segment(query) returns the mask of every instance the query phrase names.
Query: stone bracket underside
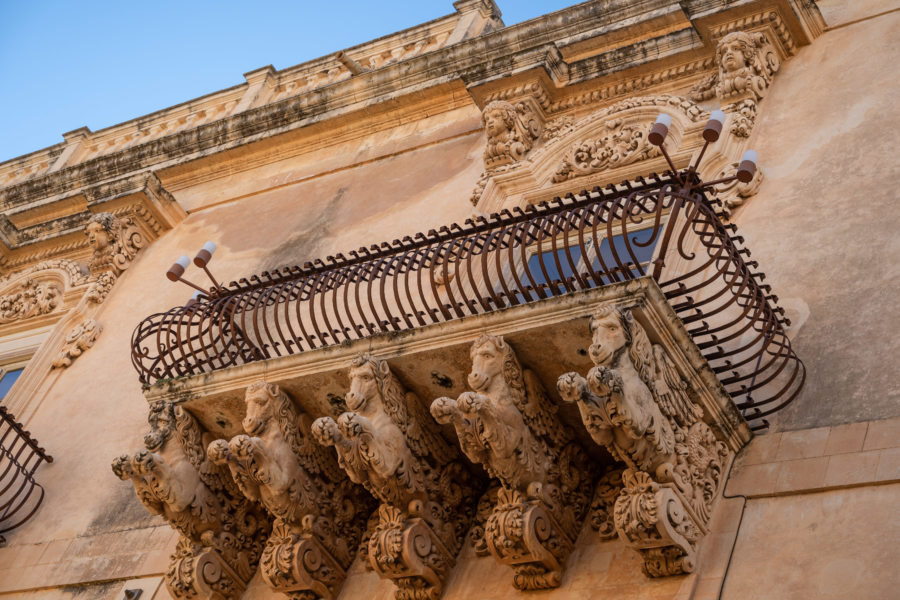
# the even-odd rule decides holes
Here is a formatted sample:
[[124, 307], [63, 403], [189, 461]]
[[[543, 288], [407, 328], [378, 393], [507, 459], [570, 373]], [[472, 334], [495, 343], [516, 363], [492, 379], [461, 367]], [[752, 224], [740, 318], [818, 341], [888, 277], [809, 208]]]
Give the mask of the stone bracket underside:
[[[278, 456], [277, 446], [295, 438], [293, 457], [310, 456], [310, 434], [321, 445], [316, 464], [336, 460], [351, 482], [363, 485], [380, 504], [363, 536], [338, 543], [298, 515], [304, 498], [243, 490], [247, 497], [260, 500], [276, 521], [260, 563], [266, 582], [277, 591], [312, 590], [325, 599], [336, 592], [347, 566], [344, 549], [359, 541], [361, 555], [380, 576], [394, 580], [399, 597], [438, 598], [469, 526], [476, 550], [513, 569], [513, 585], [524, 590], [557, 587], [585, 519], [605, 538], [616, 535], [642, 555], [644, 572], [651, 577], [691, 572], [729, 460], [750, 438], [749, 428], [652, 279], [644, 278], [392, 335], [380, 335], [342, 345], [155, 384], [144, 393], [152, 407], [173, 406], [194, 418], [214, 441], [207, 451], [211, 462], [228, 466], [241, 490], [256, 478], [252, 471]], [[332, 560], [334, 579], [297, 570], [302, 552], [315, 552], [318, 562]], [[147, 471], [138, 455], [115, 467]], [[448, 494], [445, 479], [470, 488], [468, 492]], [[268, 487], [277, 484], [276, 464], [266, 467]], [[264, 425], [275, 415], [292, 429]], [[526, 451], [505, 454], [503, 439]], [[490, 481], [466, 464], [483, 466]], [[478, 489], [489, 489], [476, 506]], [[278, 398], [281, 408], [265, 408]], [[342, 479], [333, 473], [330, 486]]]

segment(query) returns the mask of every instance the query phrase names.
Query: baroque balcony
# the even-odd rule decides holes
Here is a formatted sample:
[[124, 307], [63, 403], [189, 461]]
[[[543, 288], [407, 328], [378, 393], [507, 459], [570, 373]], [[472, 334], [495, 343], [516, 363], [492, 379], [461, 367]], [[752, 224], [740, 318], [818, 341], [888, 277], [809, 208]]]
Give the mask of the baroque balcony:
[[[618, 538], [641, 555], [647, 577], [690, 574], [732, 458], [766, 419], [798, 395], [806, 374], [785, 333], [787, 321], [733, 224], [726, 224], [703, 183], [690, 168], [567, 196], [307, 264], [213, 287], [183, 306], [146, 318], [134, 331], [132, 357], [151, 405], [146, 450], [117, 458], [112, 469], [123, 480], [130, 479], [147, 510], [164, 515], [182, 535], [166, 580], [173, 597], [212, 597], [223, 588], [236, 600], [259, 565], [263, 580], [275, 591], [329, 599], [337, 597], [354, 556], [397, 587], [397, 598], [439, 598], [463, 543], [513, 569], [513, 586], [524, 591], [558, 587], [582, 524], [588, 521], [602, 539]], [[202, 498], [216, 513], [199, 521], [191, 507]], [[251, 514], [255, 525], [240, 538], [229, 534]], [[194, 261], [205, 269], [215, 247], [209, 246]], [[169, 271], [170, 279], [181, 280], [187, 257]], [[182, 499], [155, 490], [188, 490]]]
[[671, 172], [580, 193], [444, 227], [306, 264], [257, 275], [211, 289], [197, 301], [145, 318], [133, 333], [132, 362], [145, 385], [328, 347], [502, 310], [645, 277], [653, 279], [753, 430], [766, 427], [765, 418], [797, 397], [806, 373], [785, 332], [786, 318], [734, 224], [724, 222], [716, 201], [691, 171], [685, 173], [693, 185], [685, 186]]

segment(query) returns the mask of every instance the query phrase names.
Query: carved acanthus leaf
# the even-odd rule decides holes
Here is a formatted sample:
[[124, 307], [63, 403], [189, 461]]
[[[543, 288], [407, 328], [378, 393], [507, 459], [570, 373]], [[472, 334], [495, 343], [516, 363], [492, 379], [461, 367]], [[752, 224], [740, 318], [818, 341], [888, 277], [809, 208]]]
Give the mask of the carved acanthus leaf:
[[[714, 189], [716, 197], [722, 201], [726, 210], [726, 214], [730, 214], [730, 210], [742, 206], [746, 199], [757, 193], [764, 179], [764, 175], [762, 169], [757, 169], [751, 181], [747, 183], [743, 183], [736, 180], [716, 185]], [[734, 162], [727, 165], [721, 169], [714, 179], [721, 179], [733, 177], [736, 173], [740, 163]]]
[[10, 323], [53, 312], [62, 303], [62, 293], [56, 285], [52, 283], [38, 281], [27, 277], [13, 291], [0, 297], [0, 324]]
[[52, 364], [52, 368], [65, 368], [71, 365], [73, 361], [94, 344], [102, 329], [99, 323], [93, 319], [88, 319], [83, 322], [71, 330], [65, 339], [63, 348]]
[[625, 125], [620, 119], [612, 119], [605, 124], [608, 132], [596, 138], [585, 140], [575, 144], [565, 157], [553, 176], [552, 181], [556, 183], [636, 162], [661, 155], [659, 148], [650, 144], [647, 139], [648, 129], [646, 125]]

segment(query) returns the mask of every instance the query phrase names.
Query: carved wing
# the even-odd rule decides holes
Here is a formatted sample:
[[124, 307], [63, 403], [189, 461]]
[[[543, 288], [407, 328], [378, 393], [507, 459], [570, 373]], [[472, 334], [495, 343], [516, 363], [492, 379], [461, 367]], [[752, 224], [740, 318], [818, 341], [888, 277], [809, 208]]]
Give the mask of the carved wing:
[[409, 391], [405, 396], [405, 402], [407, 406], [409, 419], [404, 432], [411, 451], [418, 457], [433, 457], [439, 466], [443, 466], [456, 457], [453, 449], [442, 437], [434, 426], [432, 417], [426, 411], [416, 395]]
[[555, 417], [557, 409], [546, 390], [533, 371], [524, 368], [523, 375], [525, 387], [525, 399], [519, 409], [522, 413], [526, 422], [535, 434], [551, 441], [554, 446], [561, 447], [570, 440], [570, 434], [563, 428]]
[[693, 402], [688, 393], [688, 386], [683, 380], [662, 346], [657, 344], [653, 346], [654, 375], [653, 385], [649, 386], [656, 401], [665, 415], [683, 426], [688, 426], [698, 420], [702, 415], [702, 409]]
[[313, 475], [322, 474], [329, 480], [333, 482], [338, 482], [344, 479], [344, 474], [334, 457], [334, 453], [330, 449], [315, 442], [310, 434], [312, 425], [311, 419], [304, 412], [298, 415], [296, 426], [297, 435], [292, 437], [289, 441], [304, 470]]

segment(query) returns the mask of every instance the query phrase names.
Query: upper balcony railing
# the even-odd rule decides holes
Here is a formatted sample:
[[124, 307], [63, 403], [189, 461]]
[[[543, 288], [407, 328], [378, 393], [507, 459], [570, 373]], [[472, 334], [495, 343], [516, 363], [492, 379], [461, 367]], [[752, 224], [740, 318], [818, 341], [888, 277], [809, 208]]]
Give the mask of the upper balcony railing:
[[39, 445], [5, 407], [0, 406], [0, 547], [5, 544], [4, 534], [22, 524], [34, 515], [43, 500], [45, 490], [34, 480], [34, 473], [43, 461], [52, 462], [53, 458]]
[[472, 220], [341, 255], [232, 282], [191, 303], [145, 318], [132, 334], [133, 362], [143, 383], [192, 375], [356, 340], [381, 333], [403, 331], [646, 276], [652, 276], [733, 399], [754, 428], [766, 427], [765, 417], [789, 403], [802, 387], [806, 373], [783, 328], [788, 323], [770, 290], [733, 224], [724, 224], [717, 213], [718, 200], [708, 198], [693, 171], [644, 178], [543, 203]]

